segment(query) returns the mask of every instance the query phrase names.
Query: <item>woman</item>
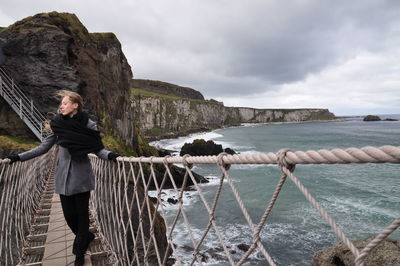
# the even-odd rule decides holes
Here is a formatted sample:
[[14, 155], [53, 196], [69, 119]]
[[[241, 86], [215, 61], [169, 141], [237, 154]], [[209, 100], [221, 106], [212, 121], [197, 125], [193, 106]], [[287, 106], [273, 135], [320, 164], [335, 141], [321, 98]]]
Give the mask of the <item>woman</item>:
[[83, 103], [82, 97], [77, 93], [70, 91], [62, 91], [58, 95], [62, 97], [61, 103], [59, 107], [59, 113], [50, 122], [52, 133], [45, 139], [41, 145], [31, 150], [15, 155], [8, 156], [12, 163], [16, 161], [25, 161], [41, 155], [45, 153], [55, 144], [59, 144], [58, 158], [55, 175], [55, 193], [59, 194], [64, 215], [66, 221], [71, 230], [75, 235], [75, 239], [73, 245], [73, 252], [76, 256], [75, 265], [84, 265], [84, 256], [89, 244], [94, 238], [93, 233], [89, 232], [89, 205], [90, 191], [95, 188], [95, 179], [87, 153], [94, 153], [101, 158], [115, 161], [119, 155], [113, 152], [104, 149], [96, 123], [89, 119], [87, 113], [82, 111]]

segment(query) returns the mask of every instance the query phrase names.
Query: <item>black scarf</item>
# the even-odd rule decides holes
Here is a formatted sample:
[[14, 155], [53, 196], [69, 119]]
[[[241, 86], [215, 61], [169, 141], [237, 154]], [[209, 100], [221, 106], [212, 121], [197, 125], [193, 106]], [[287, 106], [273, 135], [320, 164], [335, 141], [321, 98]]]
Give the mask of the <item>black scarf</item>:
[[56, 143], [63, 147], [67, 148], [73, 159], [79, 159], [85, 157], [88, 153], [97, 152], [104, 148], [101, 139], [99, 131], [87, 128], [87, 124], [89, 119], [87, 113], [80, 111], [72, 117], [66, 116], [59, 114], [52, 119], [50, 123], [51, 128], [57, 138]]

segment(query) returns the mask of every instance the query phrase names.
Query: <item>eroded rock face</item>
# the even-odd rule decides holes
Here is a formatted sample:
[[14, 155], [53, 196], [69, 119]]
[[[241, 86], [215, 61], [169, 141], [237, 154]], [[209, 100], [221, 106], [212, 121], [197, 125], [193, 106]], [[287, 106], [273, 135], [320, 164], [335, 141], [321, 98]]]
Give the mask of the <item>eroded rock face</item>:
[[243, 107], [226, 107], [221, 103], [214, 101], [198, 101], [187, 99], [174, 99], [163, 97], [147, 97], [140, 95], [135, 95], [133, 99], [133, 105], [138, 117], [141, 131], [147, 136], [162, 135], [166, 138], [172, 132], [180, 133], [185, 132], [189, 133], [195, 131], [208, 130], [227, 126], [238, 125], [242, 123], [259, 123], [282, 122], [299, 122], [310, 121], [331, 120], [335, 119], [335, 115], [330, 113], [328, 109], [259, 109]]
[[55, 112], [58, 106], [59, 100], [54, 98], [55, 91], [63, 89], [79, 92], [86, 101], [85, 107], [95, 116], [99, 119], [105, 116], [109, 118], [110, 125], [120, 137], [129, 142], [132, 138], [132, 112], [129, 112], [130, 105], [129, 98], [130, 92], [129, 83], [132, 78], [131, 69], [121, 49], [121, 45], [115, 35], [111, 33], [89, 33], [74, 14], [53, 12], [38, 14], [19, 21], [0, 32], [0, 38], [4, 41], [3, 52], [6, 57], [3, 65], [30, 99], [31, 97], [42, 112]]
[[22, 136], [33, 140], [37, 140], [35, 135], [32, 132], [12, 109], [2, 97], [0, 97], [0, 134], [10, 135], [17, 136]]
[[[365, 260], [365, 266], [375, 266], [379, 265], [392, 266], [400, 265], [400, 241], [388, 238], [383, 241], [379, 246], [372, 250]], [[346, 245], [340, 242], [339, 244], [316, 253], [312, 261], [313, 266], [351, 266], [355, 265], [354, 261], [355, 257], [354, 256]], [[365, 239], [354, 242], [354, 245], [360, 250], [366, 246], [374, 237], [370, 237]]]
[[[89, 33], [74, 14], [52, 12], [39, 14], [19, 21], [0, 32], [0, 38], [4, 42], [3, 51], [6, 58], [2, 64], [29, 98], [33, 99], [35, 103], [42, 113], [56, 112], [59, 102], [54, 96], [57, 91], [63, 89], [74, 91], [80, 93], [86, 101], [85, 107], [97, 121], [103, 120], [103, 125], [107, 126], [129, 145], [132, 145], [132, 141], [137, 134], [134, 130], [134, 119], [130, 103], [130, 87], [129, 83], [132, 78], [131, 69], [121, 49], [121, 45], [113, 33]], [[10, 108], [6, 109], [4, 100], [0, 105], [1, 110], [0, 125], [5, 134], [15, 135], [17, 129], [26, 131], [26, 127]], [[165, 250], [166, 246], [165, 225], [162, 217], [158, 215], [154, 227], [158, 244], [162, 253], [169, 252]], [[148, 232], [150, 226], [150, 221], [145, 221], [144, 226]], [[136, 209], [131, 215], [138, 217]], [[153, 246], [149, 252], [155, 253]], [[155, 208], [151, 204], [149, 208]], [[11, 119], [13, 123], [8, 123]]]

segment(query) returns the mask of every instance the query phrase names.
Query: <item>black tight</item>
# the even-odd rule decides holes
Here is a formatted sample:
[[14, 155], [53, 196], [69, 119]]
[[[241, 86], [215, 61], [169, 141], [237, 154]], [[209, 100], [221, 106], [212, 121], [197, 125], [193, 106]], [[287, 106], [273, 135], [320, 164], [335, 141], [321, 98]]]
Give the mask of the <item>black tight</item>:
[[77, 255], [82, 255], [85, 253], [88, 246], [91, 233], [89, 233], [89, 205], [90, 191], [81, 193], [69, 196], [61, 195], [60, 194], [60, 198], [64, 216], [67, 223], [71, 230], [75, 235], [75, 239], [73, 245], [73, 253]]

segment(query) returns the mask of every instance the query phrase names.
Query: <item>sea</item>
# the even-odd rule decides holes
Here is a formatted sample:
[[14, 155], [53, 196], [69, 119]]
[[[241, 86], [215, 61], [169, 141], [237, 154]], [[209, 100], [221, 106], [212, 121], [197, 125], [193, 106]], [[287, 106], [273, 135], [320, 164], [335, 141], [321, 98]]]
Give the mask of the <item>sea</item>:
[[[400, 165], [387, 163], [383, 164], [305, 165], [297, 165], [294, 173], [313, 196], [329, 214], [350, 240], [354, 241], [378, 234], [396, 218], [400, 216]], [[343, 121], [260, 125], [250, 124], [194, 134], [189, 136], [152, 142], [151, 145], [175, 151], [174, 155], [178, 155], [183, 144], [198, 138], [209, 140], [230, 148], [241, 154], [253, 154], [278, 151], [283, 148], [300, 151], [372, 146], [379, 147], [385, 145], [400, 146], [400, 121], [363, 122], [361, 117], [350, 117]], [[264, 229], [261, 233], [262, 243], [277, 265], [310, 265], [314, 254], [341, 241], [316, 210], [312, 207], [290, 179], [287, 179]], [[257, 165], [244, 164], [231, 166], [229, 173], [254, 224], [258, 223], [267, 206], [281, 174], [276, 165]], [[218, 230], [235, 263], [245, 253], [239, 248], [241, 244], [251, 245], [252, 241], [252, 233], [228, 183], [225, 179], [216, 210], [215, 221]], [[196, 243], [206, 228], [209, 218], [203, 200], [197, 191], [184, 191], [183, 211], [191, 228], [186, 226], [183, 212], [179, 217], [172, 237], [177, 248], [175, 255], [185, 262], [192, 257], [194, 245], [189, 233], [191, 231]], [[215, 230], [211, 228], [200, 250], [204, 265], [229, 265]], [[221, 172], [216, 165], [194, 165], [193, 170], [209, 179], [210, 183], [200, 186], [205, 201], [211, 206], [220, 180]], [[171, 225], [178, 212], [178, 205], [165, 202], [162, 209], [167, 221]], [[263, 255], [255, 251], [244, 265], [268, 265]], [[162, 192], [164, 198], [177, 198], [176, 190]], [[389, 237], [400, 240], [400, 228]], [[400, 119], [400, 115], [380, 115], [381, 118], [391, 118]]]

